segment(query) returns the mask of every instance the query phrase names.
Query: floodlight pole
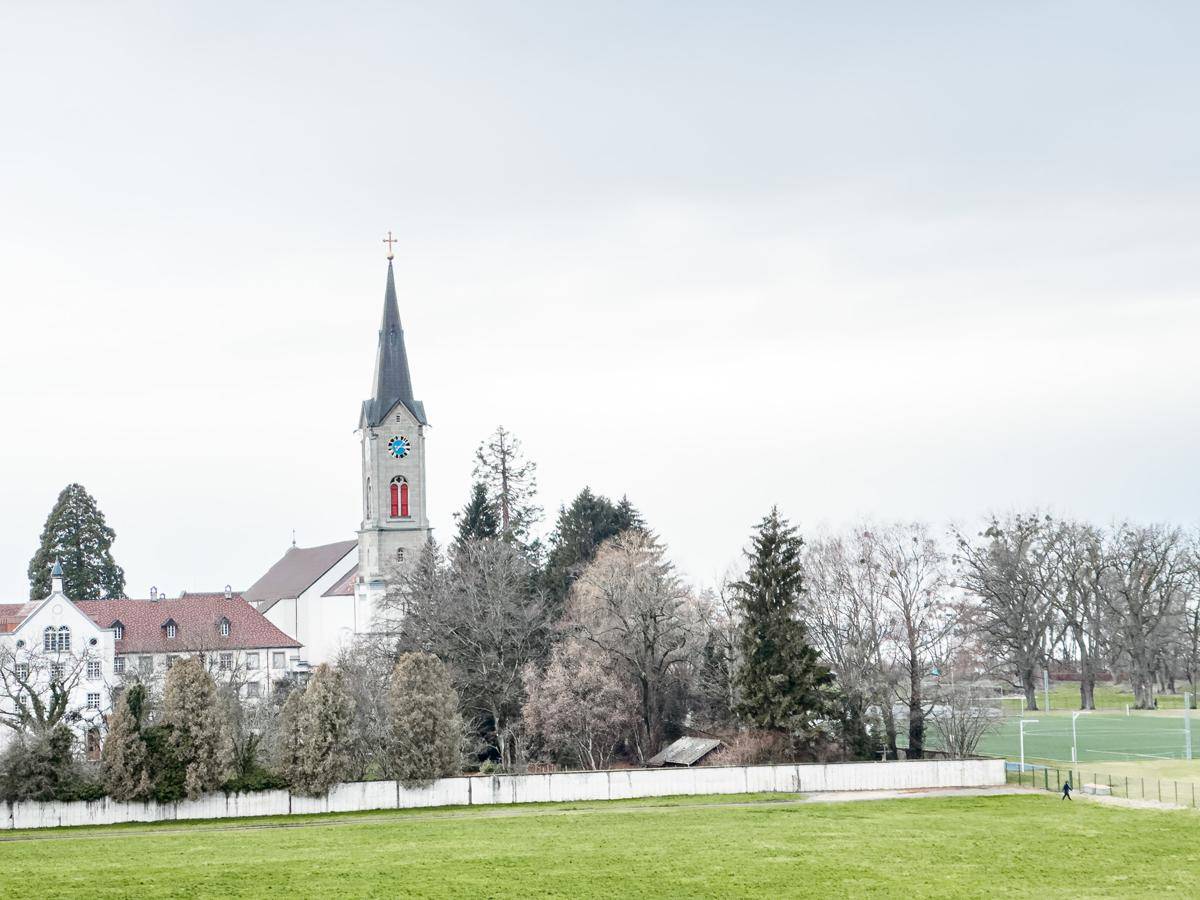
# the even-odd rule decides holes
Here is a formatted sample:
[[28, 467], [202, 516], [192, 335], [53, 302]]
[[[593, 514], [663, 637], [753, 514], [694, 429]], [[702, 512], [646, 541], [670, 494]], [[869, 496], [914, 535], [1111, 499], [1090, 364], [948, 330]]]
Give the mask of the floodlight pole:
[[1192, 752], [1192, 740], [1190, 724], [1191, 692], [1185, 692], [1184, 697], [1184, 723], [1185, 745], [1185, 759], [1190, 761], [1193, 757]]
[[1036, 724], [1039, 720], [1031, 720], [1022, 718], [1019, 723], [1020, 764], [1020, 770], [1023, 774], [1025, 767], [1024, 734], [1025, 725], [1029, 724]]
[[1077, 764], [1077, 746], [1076, 723], [1077, 718], [1089, 711], [1081, 710], [1073, 713], [1072, 718], [1072, 760], [1073, 764]]

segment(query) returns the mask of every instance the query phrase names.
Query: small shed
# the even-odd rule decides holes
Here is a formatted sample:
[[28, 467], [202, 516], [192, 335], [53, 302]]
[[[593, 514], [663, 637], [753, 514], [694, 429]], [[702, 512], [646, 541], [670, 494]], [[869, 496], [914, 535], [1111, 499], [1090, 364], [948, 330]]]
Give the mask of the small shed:
[[699, 737], [686, 736], [678, 739], [649, 760], [645, 764], [650, 767], [688, 767], [696, 764], [723, 745], [719, 739]]

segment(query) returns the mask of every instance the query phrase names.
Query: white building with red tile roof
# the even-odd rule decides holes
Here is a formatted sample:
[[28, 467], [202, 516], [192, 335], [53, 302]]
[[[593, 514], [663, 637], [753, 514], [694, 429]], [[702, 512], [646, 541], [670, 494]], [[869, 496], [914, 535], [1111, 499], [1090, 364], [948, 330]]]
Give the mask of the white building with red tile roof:
[[21, 726], [22, 714], [34, 712], [33, 696], [44, 703], [57, 693], [65, 694], [66, 702], [62, 722], [73, 730], [91, 756], [98, 754], [104, 714], [110, 708], [112, 687], [119, 681], [113, 670], [113, 633], [100, 625], [64, 594], [60, 567], [56, 564], [52, 577], [50, 595], [41, 601], [0, 605], [0, 724], [0, 748], [7, 742]]
[[[0, 605], [0, 723], [17, 723], [21, 711], [20, 698], [33, 694], [48, 700], [57, 683], [68, 695], [66, 722], [77, 734], [90, 755], [98, 754], [107, 713], [111, 710], [114, 690], [134, 680], [158, 686], [175, 660], [186, 655], [201, 655], [216, 679], [234, 685], [241, 698], [252, 701], [270, 694], [281, 682], [305, 674], [300, 642], [273, 624], [239, 594], [231, 591], [183, 594], [176, 599], [156, 594], [152, 599], [73, 601], [63, 593], [61, 575], [55, 575], [50, 596], [43, 601]], [[0, 748], [16, 730], [0, 727]]]
[[100, 626], [113, 632], [113, 671], [119, 676], [153, 682], [162, 678], [177, 657], [201, 654], [216, 678], [234, 682], [242, 699], [255, 699], [268, 695], [279, 682], [307, 671], [300, 658], [301, 644], [262, 615], [239, 594], [231, 591], [211, 593], [183, 593], [178, 599], [157, 595], [150, 599], [99, 600], [75, 604]]

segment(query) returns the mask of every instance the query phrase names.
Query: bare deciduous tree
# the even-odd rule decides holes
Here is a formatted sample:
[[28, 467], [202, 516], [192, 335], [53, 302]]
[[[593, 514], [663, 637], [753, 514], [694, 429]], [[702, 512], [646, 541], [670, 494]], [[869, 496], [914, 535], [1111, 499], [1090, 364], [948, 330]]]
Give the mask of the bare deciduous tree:
[[617, 670], [635, 686], [638, 696], [639, 718], [637, 749], [642, 760], [657, 751], [664, 738], [669, 699], [678, 687], [680, 674], [688, 664], [690, 648], [696, 632], [695, 610], [690, 597], [676, 575], [661, 544], [641, 530], [629, 530], [607, 541], [574, 585], [567, 605], [566, 624], [568, 632], [599, 649]]
[[1141, 526], [1122, 524], [1114, 530], [1111, 555], [1102, 596], [1110, 617], [1113, 639], [1129, 661], [1131, 680], [1137, 707], [1147, 709], [1155, 708], [1155, 669], [1173, 616], [1184, 614], [1186, 593], [1194, 563], [1181, 530], [1161, 525]]
[[521, 751], [520, 710], [524, 697], [523, 675], [526, 665], [543, 654], [549, 634], [544, 597], [537, 583], [536, 572], [520, 548], [500, 538], [466, 542], [455, 548], [448, 566], [441, 566], [428, 559], [411, 572], [396, 574], [395, 589], [383, 600], [383, 617], [394, 624], [398, 651], [429, 651], [446, 663], [465, 708], [490, 729], [490, 737], [503, 767], [510, 768], [517, 762]]
[[1017, 513], [1004, 518], [993, 517], [977, 540], [956, 529], [953, 533], [957, 547], [956, 560], [961, 586], [978, 598], [978, 623], [995, 653], [1015, 670], [1028, 709], [1036, 710], [1037, 674], [1047, 661], [1049, 636], [1055, 619], [1055, 588], [1045, 583], [1044, 576], [1053, 569], [1045, 564], [1045, 556], [1050, 553], [1052, 521], [1046, 516]]
[[606, 656], [595, 646], [570, 639], [554, 647], [549, 662], [542, 673], [531, 667], [525, 676], [527, 697], [523, 710], [528, 726], [557, 757], [566, 757], [583, 768], [595, 770], [608, 767], [624, 739], [629, 736], [637, 725], [638, 695], [626, 678], [612, 670]]

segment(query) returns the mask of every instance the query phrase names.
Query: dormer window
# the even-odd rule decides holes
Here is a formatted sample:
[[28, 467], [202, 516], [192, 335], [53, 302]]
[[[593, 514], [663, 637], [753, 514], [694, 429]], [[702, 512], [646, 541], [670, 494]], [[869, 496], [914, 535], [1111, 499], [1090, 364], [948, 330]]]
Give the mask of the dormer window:
[[169, 620], [164, 626], [167, 639], [175, 639], [177, 636], [177, 624], [173, 621]]
[[226, 637], [230, 635], [231, 628], [229, 620], [226, 618], [222, 618], [219, 623], [219, 632], [221, 636]]
[[120, 621], [116, 621], [110, 626], [114, 633], [115, 640], [123, 640], [125, 631], [124, 626]]

